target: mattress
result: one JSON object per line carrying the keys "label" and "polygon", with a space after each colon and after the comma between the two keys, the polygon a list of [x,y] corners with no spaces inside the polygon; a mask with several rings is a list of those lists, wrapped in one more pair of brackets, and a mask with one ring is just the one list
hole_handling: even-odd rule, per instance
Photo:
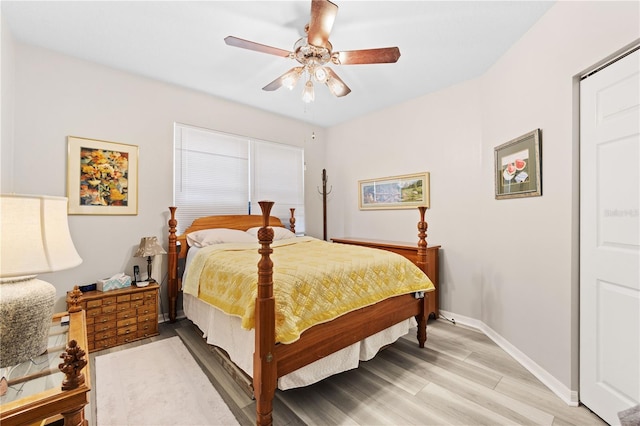
{"label": "mattress", "polygon": [[[254,330],[242,329],[240,317],[227,315],[219,309],[189,294],[184,293],[183,298],[183,305],[185,314],[203,333],[207,343],[221,348],[227,352],[231,360],[248,375],[252,377],[253,369],[253,358],[255,339]],[[372,359],[381,348],[396,341],[400,337],[408,333],[410,328],[416,325],[415,318],[410,318],[350,346],[292,372],[278,379],[278,388],[283,390],[310,385],[335,374],[357,368],[360,362]]]}

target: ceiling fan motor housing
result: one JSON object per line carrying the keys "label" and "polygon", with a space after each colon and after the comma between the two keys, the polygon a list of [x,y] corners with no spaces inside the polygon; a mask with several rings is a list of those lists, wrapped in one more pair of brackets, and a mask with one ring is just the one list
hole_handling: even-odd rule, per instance
{"label": "ceiling fan motor housing", "polygon": [[329,48],[315,46],[308,43],[307,38],[303,37],[298,40],[294,45],[294,58],[300,63],[304,65],[323,65],[331,60],[331,46],[329,42]]}

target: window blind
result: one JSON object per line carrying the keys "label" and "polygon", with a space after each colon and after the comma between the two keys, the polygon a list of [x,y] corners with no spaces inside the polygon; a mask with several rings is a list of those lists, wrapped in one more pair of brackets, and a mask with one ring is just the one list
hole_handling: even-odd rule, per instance
{"label": "window blind", "polygon": [[290,208],[295,208],[295,227],[296,233],[304,233],[305,229],[304,210],[304,150],[298,147],[262,141],[252,141],[252,192],[251,199],[252,203],[251,214],[262,214],[257,201],[270,200],[275,202],[270,215],[279,217],[285,225],[289,228]]}
{"label": "window blind", "polygon": [[257,201],[270,200],[275,202],[271,215],[279,217],[288,228],[291,208],[295,208],[297,233],[304,233],[304,150],[298,147],[248,138],[180,124],[176,124],[174,132],[174,204],[177,208],[178,234],[182,233],[198,217],[213,215],[236,214],[262,214]]}

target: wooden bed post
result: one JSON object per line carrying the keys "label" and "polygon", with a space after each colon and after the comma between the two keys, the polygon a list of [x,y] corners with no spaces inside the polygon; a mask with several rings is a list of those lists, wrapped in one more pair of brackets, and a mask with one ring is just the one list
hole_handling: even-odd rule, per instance
{"label": "wooden bed post", "polygon": [[295,233],[295,208],[290,208],[290,211],[291,215],[289,220],[290,226],[290,231],[293,233]]}
{"label": "wooden bed post", "polygon": [[273,263],[269,256],[273,251],[270,246],[273,241],[274,233],[273,229],[269,227],[269,218],[271,209],[274,203],[270,201],[259,201],[263,217],[263,225],[258,232],[258,239],[261,247],[258,251],[261,255],[258,265],[258,285],[255,309],[255,346],[253,370],[253,382],[256,405],[256,424],[260,426],[272,425],[273,400],[277,382],[277,373],[275,356],[275,299],[273,295]]}
{"label": "wooden bed post", "polygon": [[175,212],[178,207],[169,207],[170,211],[170,219],[168,222],[169,227],[168,248],[168,283],[167,288],[169,303],[169,318],[172,323],[176,321],[176,308],[178,288],[177,267],[177,255],[176,240],[177,242],[176,231],[177,221],[175,218]]}
{"label": "wooden bed post", "polygon": [[[420,219],[417,226],[419,232],[418,235],[419,240],[418,243],[417,258],[416,262],[418,267],[427,275],[427,240],[426,242],[428,224],[425,220],[426,207],[422,206],[419,207]],[[426,328],[427,319],[429,314],[427,301],[430,293],[425,293],[423,300],[421,314],[415,317],[418,323],[417,332],[417,337],[420,348],[424,348],[427,339]]]}

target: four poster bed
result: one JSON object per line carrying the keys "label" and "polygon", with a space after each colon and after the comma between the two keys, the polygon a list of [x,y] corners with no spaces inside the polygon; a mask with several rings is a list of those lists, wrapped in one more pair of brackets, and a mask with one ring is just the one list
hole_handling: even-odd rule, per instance
{"label": "four poster bed", "polygon": [[[357,361],[371,358],[382,347],[395,341],[417,323],[417,341],[424,348],[428,315],[427,299],[435,287],[426,275],[427,255],[425,208],[420,206],[418,258],[406,259],[396,253],[323,241],[308,237],[297,237],[285,228],[279,219],[269,215],[274,202],[259,202],[263,216],[249,215],[210,216],[197,219],[182,235],[176,235],[175,207],[170,207],[168,261],[169,274],[168,287],[171,322],[176,319],[178,293],[182,290],[184,313],[202,330],[209,343],[222,347],[239,367],[253,378],[253,391],[256,401],[256,424],[264,425],[272,424],[272,402],[276,387],[283,389],[305,385],[341,371],[357,367]],[[291,228],[295,223],[292,208]]]}

